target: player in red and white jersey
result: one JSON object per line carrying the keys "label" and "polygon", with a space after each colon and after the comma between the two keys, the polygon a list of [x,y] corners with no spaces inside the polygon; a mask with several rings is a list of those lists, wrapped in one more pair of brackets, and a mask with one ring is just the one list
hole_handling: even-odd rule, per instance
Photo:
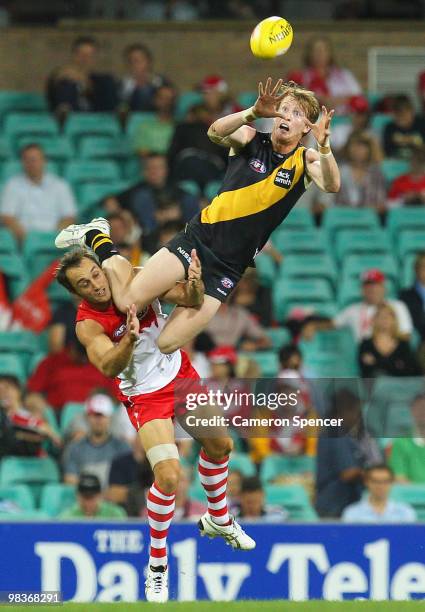
{"label": "player in red and white jersey", "polygon": [[[156,342],[166,321],[157,299],[138,314],[134,304],[128,306],[126,315],[122,314],[113,303],[109,282],[95,255],[86,249],[81,247],[67,253],[61,260],[57,273],[57,280],[72,293],[83,299],[77,311],[76,333],[79,340],[85,346],[89,360],[105,375],[117,379],[117,397],[125,404],[131,422],[138,432],[154,473],[154,482],[149,491],[147,503],[151,539],[149,565],[145,591],[148,601],[164,602],[168,600],[168,580],[166,540],[175,505],[175,493],[180,473],[179,456],[175,442],[173,420],[175,414],[176,394],[181,383],[191,382],[195,385],[200,379],[186,354],[181,349],[167,355],[160,352]],[[202,446],[199,461],[199,476],[206,492],[208,510],[199,521],[200,533],[212,537],[223,537],[232,547],[247,550],[254,548],[256,544],[242,529],[228,512],[226,495],[229,455],[233,446],[231,438],[226,434],[215,437],[197,437]],[[200,262],[194,249],[187,281],[177,285],[160,298],[182,306],[194,307],[202,303],[203,293]]]}

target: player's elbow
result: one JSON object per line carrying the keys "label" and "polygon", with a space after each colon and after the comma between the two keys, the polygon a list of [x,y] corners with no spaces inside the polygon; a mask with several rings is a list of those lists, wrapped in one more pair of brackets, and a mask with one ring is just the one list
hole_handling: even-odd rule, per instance
{"label": "player's elbow", "polygon": [[325,185],[325,191],[329,193],[337,193],[340,191],[341,185],[340,180],[339,178],[332,181]]}
{"label": "player's elbow", "polygon": [[122,368],[117,366],[116,364],[109,362],[106,361],[101,363],[100,368],[99,368],[103,375],[109,378],[114,378],[118,376],[122,370]]}
{"label": "player's elbow", "polygon": [[170,354],[174,352],[178,349],[180,348],[180,347],[177,341],[166,337],[162,338],[160,334],[157,343],[158,347],[162,354]]}

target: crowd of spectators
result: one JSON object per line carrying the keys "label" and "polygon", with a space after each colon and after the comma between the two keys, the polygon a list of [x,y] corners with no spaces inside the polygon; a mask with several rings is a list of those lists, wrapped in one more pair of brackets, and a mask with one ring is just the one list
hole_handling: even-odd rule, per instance
{"label": "crowd of spectators", "polygon": [[[218,387],[244,392],[262,371],[255,357],[279,351],[278,380],[282,391],[300,390],[298,409],[283,411],[281,416],[330,414],[344,419],[344,429],[337,438],[329,431],[291,429],[270,431],[258,430],[256,436],[238,441],[238,450],[249,456],[259,475],[268,457],[313,458],[317,470],[308,465],[291,479],[282,473],[273,484],[299,483],[305,488],[320,517],[356,521],[415,520],[414,511],[389,499],[392,482],[423,483],[424,396],[417,394],[411,404],[412,437],[395,439],[382,448],[371,436],[363,419],[363,398],[344,389],[330,401],[311,382],[315,368],[304,363],[304,347],[324,330],[351,329],[359,374],[367,381],[381,377],[414,377],[424,375],[425,317],[425,253],[419,253],[414,264],[415,280],[410,288],[401,290],[398,296],[388,292],[388,276],[378,268],[369,268],[360,273],[361,297],[332,316],[307,313],[285,319],[286,339],[274,345],[273,332],[282,331],[273,309],[273,291],[255,270],[251,268],[201,336],[184,347],[202,377],[211,378]],[[167,76],[158,74],[149,48],[137,42],[124,50],[125,77],[97,72],[97,40],[83,36],[74,42],[68,63],[50,73],[47,89],[48,105],[60,124],[65,124],[71,113],[112,112],[124,126],[135,113],[146,113],[151,120],[136,127],[132,143],[135,166],[132,184],[104,196],[96,203],[111,222],[111,236],[122,254],[139,267],[213,197],[207,189],[224,175],[226,152],[209,141],[206,127],[218,117],[241,109],[222,75],[205,75],[196,85],[196,96],[183,115],[176,115],[180,91]],[[112,382],[99,373],[89,362],[73,331],[77,304],[72,300],[56,302],[46,334],[46,349],[24,385],[18,377],[0,372],[0,402],[5,455],[56,458],[64,483],[77,487],[77,503],[64,512],[63,518],[90,517],[115,518],[146,515],[145,494],[151,483],[151,471],[140,442],[128,422],[124,408],[114,406]],[[324,207],[373,208],[384,224],[390,208],[425,204],[425,121],[405,94],[387,99],[389,119],[382,131],[372,129],[374,108],[352,73],[339,65],[328,39],[316,37],[307,44],[302,68],[286,76],[315,91],[321,103],[334,107],[342,121],[336,121],[334,147],[341,167],[342,187],[334,199],[309,204],[320,225]],[[0,222],[13,234],[20,250],[32,232],[49,233],[79,219],[79,196],[70,183],[51,172],[42,146],[35,140],[20,149],[22,172],[6,181],[1,195]],[[240,518],[276,521],[289,519],[283,507],[267,503],[267,484],[257,475],[245,475],[236,470],[230,473],[230,506]],[[179,441],[184,464],[176,500],[176,517],[196,521],[206,508],[199,499],[191,497],[195,445]],[[390,182],[383,171],[383,159],[406,160],[410,169]],[[285,255],[270,242],[264,249],[276,270],[285,262]],[[231,1],[226,10],[247,15],[257,14],[255,5]],[[167,3],[167,11],[196,10],[198,3]],[[64,414],[71,403],[81,406],[77,414],[62,428]]]}

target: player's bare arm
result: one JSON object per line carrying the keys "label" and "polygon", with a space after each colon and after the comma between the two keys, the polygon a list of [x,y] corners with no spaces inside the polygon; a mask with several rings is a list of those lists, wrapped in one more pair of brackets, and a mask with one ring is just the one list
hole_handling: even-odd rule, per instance
{"label": "player's bare arm", "polygon": [[208,131],[209,138],[215,143],[225,147],[238,148],[242,148],[252,140],[256,133],[255,129],[246,124],[258,118],[264,118],[283,117],[278,108],[282,97],[279,93],[283,81],[280,78],[273,87],[271,78],[268,78],[265,85],[260,81],[258,88],[258,97],[254,105],[250,108],[221,118],[215,121],[210,127]]}
{"label": "player's bare arm", "polygon": [[79,340],[85,348],[90,362],[107,377],[113,378],[117,376],[127,367],[133,354],[134,348],[138,338],[139,328],[135,304],[127,308],[127,331],[118,344],[114,344],[105,333],[101,325],[95,321],[89,319],[77,323],[76,328],[76,333]]}
{"label": "player's bare arm", "polygon": [[308,175],[321,190],[334,193],[338,192],[340,188],[340,172],[330,146],[330,125],[334,110],[328,112],[326,107],[322,106],[322,114],[320,120],[316,123],[312,123],[306,118],[305,120],[306,124],[310,129],[318,144],[318,150],[308,149],[306,153],[307,171]]}

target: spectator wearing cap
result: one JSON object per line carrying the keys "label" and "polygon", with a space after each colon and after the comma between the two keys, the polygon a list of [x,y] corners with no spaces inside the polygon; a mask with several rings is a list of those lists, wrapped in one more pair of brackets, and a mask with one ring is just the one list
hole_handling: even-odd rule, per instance
{"label": "spectator wearing cap", "polygon": [[362,341],[359,348],[359,363],[362,376],[366,378],[371,378],[381,376],[419,376],[423,373],[417,359],[406,340],[401,339],[395,311],[391,305],[384,303],[377,306],[372,323],[372,336]]}
{"label": "spectator wearing cap", "polygon": [[346,206],[358,208],[372,208],[383,214],[386,210],[386,193],[385,180],[378,161],[375,157],[374,147],[370,136],[363,132],[353,132],[347,142],[344,155],[345,161],[340,165],[341,179],[341,188],[335,197],[335,203],[339,206]]}
{"label": "spectator wearing cap", "polygon": [[121,85],[121,101],[126,110],[134,111],[151,112],[155,112],[155,95],[159,88],[165,86],[173,87],[171,82],[166,77],[154,72],[154,59],[151,51],[146,45],[139,43],[135,43],[126,47],[124,51],[124,60],[126,64],[127,76],[123,78]]}
{"label": "spectator wearing cap", "polygon": [[24,146],[20,153],[23,172],[9,179],[6,184],[2,193],[0,211],[0,220],[15,236],[18,241],[24,240],[27,234],[32,231],[45,232],[52,232],[75,222],[76,212],[74,197],[68,184],[62,179],[46,171],[46,160],[42,147],[35,143]]}
{"label": "spectator wearing cap", "polygon": [[123,519],[127,516],[125,510],[116,504],[103,499],[100,480],[96,475],[89,473],[80,474],[77,487],[77,503],[60,514],[60,518],[63,519]]}
{"label": "spectator wearing cap", "polygon": [[411,406],[411,413],[414,426],[412,435],[407,438],[394,438],[389,459],[389,464],[394,472],[397,483],[410,483],[425,484],[425,472],[424,468],[425,462],[425,394],[421,394],[413,399]]}
{"label": "spectator wearing cap", "polygon": [[414,150],[410,162],[410,167],[409,172],[400,176],[394,180],[390,187],[388,195],[389,202],[391,206],[410,205],[416,205],[420,206],[425,205],[425,145]]}
{"label": "spectator wearing cap", "polygon": [[217,119],[232,113],[238,112],[243,109],[233,99],[229,92],[229,88],[228,83],[219,75],[213,74],[211,75],[207,75],[202,81],[200,85],[204,105],[211,118],[211,122],[213,122]]}
{"label": "spectator wearing cap", "polygon": [[350,117],[350,121],[337,124],[332,128],[332,146],[339,156],[343,154],[348,140],[352,133],[364,134],[369,138],[373,149],[373,157],[376,162],[380,162],[383,158],[383,151],[380,143],[377,137],[370,128],[371,110],[367,98],[362,95],[351,96],[348,102],[348,106]]}
{"label": "spectator wearing cap", "polygon": [[235,506],[235,516],[243,520],[267,522],[280,522],[285,521],[288,517],[288,513],[280,506],[272,506],[265,503],[265,496],[263,487],[259,476],[251,476],[242,478],[241,488],[239,498],[239,504]]}
{"label": "spectator wearing cap", "polygon": [[407,339],[410,337],[413,327],[411,318],[408,310],[405,304],[400,300],[386,298],[385,279],[384,273],[378,269],[368,269],[361,276],[363,300],[360,302],[355,303],[348,306],[344,309],[335,317],[334,321],[335,327],[348,327],[352,329],[355,339],[359,342],[364,339],[370,337],[372,333],[373,320],[377,307],[386,302],[393,308],[397,318],[398,327],[402,338]]}
{"label": "spectator wearing cap", "polygon": [[414,509],[406,503],[394,501],[390,499],[391,490],[394,480],[394,474],[391,468],[385,464],[377,464],[366,468],[364,471],[364,483],[368,493],[362,500],[346,507],[341,517],[343,522],[350,523],[410,523],[415,522],[417,518]]}
{"label": "spectator wearing cap", "polygon": [[249,312],[245,307],[235,304],[230,299],[226,304],[222,304],[215,316],[206,327],[206,331],[217,346],[228,345],[232,346],[244,351],[254,351],[267,348],[272,344],[264,329]]}
{"label": "spectator wearing cap", "polygon": [[63,458],[64,474],[64,481],[69,484],[76,484],[80,474],[87,471],[99,477],[103,489],[107,484],[109,472],[112,461],[118,456],[130,450],[129,444],[111,434],[111,420],[113,413],[113,404],[107,396],[95,395],[87,402],[86,411],[89,428],[87,435],[77,441],[72,442],[66,447]]}
{"label": "spectator wearing cap", "polygon": [[425,342],[425,250],[417,254],[414,265],[415,277],[414,283],[410,288],[400,291],[399,298],[404,302],[408,309],[413,322],[414,327],[420,336],[422,341]]}
{"label": "spectator wearing cap", "polygon": [[396,97],[393,106],[393,120],[386,125],[384,129],[383,141],[385,155],[389,157],[410,159],[415,149],[425,146],[425,119],[415,114],[415,109],[412,102],[409,97],[403,94]]}

